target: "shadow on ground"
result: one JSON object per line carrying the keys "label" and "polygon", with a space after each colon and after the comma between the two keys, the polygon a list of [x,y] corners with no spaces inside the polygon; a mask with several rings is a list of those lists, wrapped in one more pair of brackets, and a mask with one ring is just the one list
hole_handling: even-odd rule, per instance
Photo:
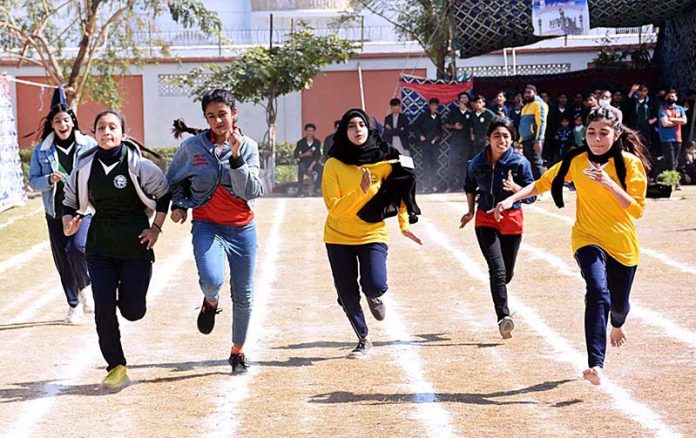
{"label": "shadow on ground", "polygon": [[[446,333],[437,333],[433,334],[420,334],[413,336],[418,339],[410,340],[380,341],[373,342],[374,347],[407,345],[412,346],[456,347],[492,348],[502,345],[502,343],[452,343],[450,338],[443,336]],[[305,349],[319,348],[342,349],[354,348],[356,342],[324,341],[318,341],[316,342],[309,342],[276,347],[274,349],[286,350]]]}
{"label": "shadow on ground", "polygon": [[68,326],[73,326],[73,324],[69,324],[61,320],[52,320],[48,321],[24,322],[19,323],[7,324],[0,324],[0,331],[11,330],[15,330],[28,328],[32,328],[46,326],[59,326],[63,325]]}
{"label": "shadow on ground", "polygon": [[[354,403],[365,403],[373,405],[404,403],[427,403],[448,402],[481,405],[499,405],[497,406],[516,404],[540,404],[534,400],[501,400],[505,398],[549,391],[576,380],[565,379],[567,380],[550,381],[520,389],[488,393],[419,393],[411,394],[407,393],[381,394],[359,394],[343,391],[315,395],[308,401],[312,403],[331,404]],[[551,407],[563,407],[583,402],[579,399],[551,403]]]}

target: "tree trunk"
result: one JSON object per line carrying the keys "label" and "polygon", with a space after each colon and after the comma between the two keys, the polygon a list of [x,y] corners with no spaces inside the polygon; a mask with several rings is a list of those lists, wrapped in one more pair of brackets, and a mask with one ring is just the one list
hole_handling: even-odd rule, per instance
{"label": "tree trunk", "polygon": [[446,79],[446,62],[447,48],[439,48],[435,54],[434,53],[435,62],[437,70],[437,79]]}
{"label": "tree trunk", "polygon": [[271,152],[266,165],[266,183],[270,192],[273,192],[275,183],[276,165],[276,134],[277,104],[277,96],[269,96],[266,108],[266,120],[268,128],[268,139]]}

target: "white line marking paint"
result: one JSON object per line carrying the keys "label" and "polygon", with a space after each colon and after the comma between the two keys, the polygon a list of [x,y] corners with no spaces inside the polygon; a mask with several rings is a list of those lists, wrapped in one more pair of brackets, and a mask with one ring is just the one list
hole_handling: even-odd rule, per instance
{"label": "white line marking paint", "polygon": [[[24,309],[20,314],[16,314],[9,320],[2,321],[3,324],[14,324],[24,322],[33,317],[34,313],[31,309],[38,310],[48,300],[61,297],[65,301],[65,297],[58,275],[51,273],[51,279],[30,288],[20,291],[12,302],[6,302],[0,310],[0,314],[12,313],[16,313],[18,309]],[[65,304],[65,310],[67,313],[67,302],[63,301]]]}
{"label": "white line marking paint", "polygon": [[[631,300],[631,315],[641,320],[646,324],[650,325],[664,331],[666,335],[683,343],[692,348],[696,348],[696,333],[681,327],[676,323],[657,312],[649,309],[638,304],[633,297]],[[521,249],[529,253],[533,259],[538,259],[554,267],[558,273],[564,276],[575,278],[584,284],[581,274],[560,258],[543,250],[523,242]],[[461,210],[460,206],[450,202],[450,206],[457,211]],[[539,207],[534,207],[535,210],[540,210],[553,216],[561,216],[556,214],[547,212]]]}
{"label": "white line marking paint", "polygon": [[[694,275],[696,275],[696,267],[688,264],[676,261],[665,255],[653,249],[640,245],[641,254],[649,256],[664,264],[680,271]],[[533,211],[559,220],[572,225],[574,224],[574,218],[556,213],[550,212],[540,207],[532,205],[525,206],[525,208]]]}
{"label": "white line marking paint", "polygon": [[[281,227],[286,212],[286,200],[282,199],[273,213],[274,219],[269,233],[263,246],[266,253],[261,266],[261,274],[259,279],[256,283],[254,300],[247,339],[248,350],[252,351],[259,348],[258,343],[261,337],[268,312],[268,303],[273,290],[273,284],[276,280],[277,272],[276,267],[280,253]],[[236,436],[240,421],[236,411],[241,403],[249,396],[249,387],[255,376],[261,371],[261,367],[252,365],[246,374],[231,376],[217,385],[219,397],[215,411],[205,422],[207,430],[206,437],[231,437]]]}
{"label": "white line marking paint", "polygon": [[45,250],[50,248],[50,245],[48,241],[44,241],[37,244],[25,251],[9,258],[9,259],[0,262],[0,273],[2,273],[17,266],[25,264]]}
{"label": "white line marking paint", "polygon": [[386,294],[385,303],[391,311],[382,323],[392,340],[407,341],[397,346],[396,358],[399,365],[409,381],[408,386],[415,395],[413,399],[417,409],[417,419],[424,425],[429,436],[434,438],[459,436],[454,431],[451,416],[447,410],[442,407],[433,386],[424,376],[423,367],[420,357],[415,348],[406,342],[410,340],[407,329],[395,310],[398,306],[394,299],[393,294]]}
{"label": "white line marking paint", "polygon": [[[631,298],[631,315],[641,320],[647,324],[662,330],[669,336],[683,343],[692,348],[696,348],[696,333],[683,328],[659,313],[644,307],[636,303],[636,299]],[[521,249],[530,253],[532,258],[541,260],[556,268],[558,273],[564,276],[573,277],[584,284],[584,281],[578,271],[571,269],[571,267],[556,256],[527,244],[522,244]]]}
{"label": "white line marking paint", "polygon": [[[44,384],[35,398],[24,403],[22,412],[17,415],[17,419],[5,429],[4,436],[9,438],[35,436],[39,435],[35,428],[41,424],[43,419],[50,411],[54,403],[68,385],[75,382],[81,375],[101,357],[97,342],[88,342],[75,352],[64,364],[56,369],[54,373],[56,379]],[[163,263],[156,263],[153,269],[154,274],[148,290],[148,300],[151,304],[157,296],[161,294],[174,274],[178,271],[183,263],[192,257],[191,251],[180,251],[170,257]],[[127,325],[121,330],[125,332],[134,329],[131,325]]]}
{"label": "white line marking paint", "polygon": [[[614,401],[613,406],[646,429],[660,437],[667,437],[682,436],[662,421],[661,416],[651,410],[648,406],[633,399],[628,392],[614,383],[605,376],[602,385],[597,388],[609,395]],[[579,372],[585,369],[584,362],[585,356],[573,348],[568,340],[559,335],[538,316],[535,309],[529,307],[515,296],[509,293],[509,301],[512,307],[519,309],[518,315],[526,320],[527,324],[557,352],[553,359],[569,363]],[[478,280],[488,286],[488,277],[478,263],[460,249],[453,246],[448,238],[433,224],[426,220],[421,219],[423,228],[427,231],[430,240],[454,256],[460,263],[469,276]]]}
{"label": "white line marking paint", "polygon": [[20,216],[8,219],[7,221],[1,224],[0,225],[0,229],[2,229],[18,221],[20,221],[28,217],[33,216],[39,213],[40,212],[44,211],[43,207],[38,208]]}

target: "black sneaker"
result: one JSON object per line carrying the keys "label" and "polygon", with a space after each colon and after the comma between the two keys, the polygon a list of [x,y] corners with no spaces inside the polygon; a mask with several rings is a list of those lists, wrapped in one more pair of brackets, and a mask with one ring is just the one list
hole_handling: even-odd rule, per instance
{"label": "black sneaker", "polygon": [[386,307],[381,298],[379,297],[367,297],[367,301],[371,312],[375,319],[379,321],[384,320],[386,311]]}
{"label": "black sneaker", "polygon": [[363,359],[369,354],[373,347],[372,343],[367,339],[361,339],[353,350],[349,353],[348,358],[355,359]]}
{"label": "black sneaker", "polygon": [[203,334],[210,334],[214,327],[216,314],[222,311],[216,304],[214,307],[210,305],[208,301],[204,298],[197,320],[197,326],[199,331]]}
{"label": "black sneaker", "polygon": [[237,374],[246,373],[250,365],[247,361],[244,353],[234,353],[229,356],[228,363],[231,365],[233,374]]}

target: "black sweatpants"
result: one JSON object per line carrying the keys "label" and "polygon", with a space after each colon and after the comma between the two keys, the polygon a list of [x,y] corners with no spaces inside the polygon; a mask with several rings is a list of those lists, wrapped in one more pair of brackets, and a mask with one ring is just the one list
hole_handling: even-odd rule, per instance
{"label": "black sweatpants", "polygon": [[142,318],[146,312],[146,295],[152,272],[152,262],[147,259],[120,259],[92,255],[87,257],[87,262],[92,282],[92,287],[95,304],[95,319],[100,348],[103,356],[107,363],[107,372],[119,365],[127,365],[120,339],[119,325],[116,313],[117,308],[125,319],[134,321]]}
{"label": "black sweatpants", "polygon": [[490,288],[498,322],[504,317],[510,315],[507,301],[507,285],[513,277],[516,259],[521,241],[522,235],[514,235],[500,234],[496,229],[489,227],[477,227],[475,229],[478,242],[482,252],[487,262],[489,270],[489,274]]}

